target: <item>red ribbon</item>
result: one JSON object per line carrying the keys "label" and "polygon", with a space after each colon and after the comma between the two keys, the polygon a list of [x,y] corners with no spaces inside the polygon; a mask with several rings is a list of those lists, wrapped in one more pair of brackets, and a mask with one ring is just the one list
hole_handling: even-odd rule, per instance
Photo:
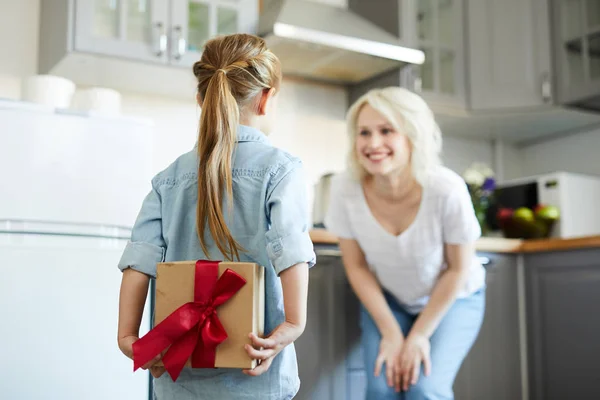
{"label": "red ribbon", "polygon": [[169,348],[162,358],[163,364],[174,382],[190,357],[193,368],[215,368],[216,347],[227,338],[227,334],[218,317],[216,308],[226,302],[245,285],[246,280],[231,269],[227,269],[219,279],[218,274],[219,261],[210,261],[200,260],[196,262],[195,271],[194,301],[184,304],[133,344],[134,371],[153,359],[167,348]]}

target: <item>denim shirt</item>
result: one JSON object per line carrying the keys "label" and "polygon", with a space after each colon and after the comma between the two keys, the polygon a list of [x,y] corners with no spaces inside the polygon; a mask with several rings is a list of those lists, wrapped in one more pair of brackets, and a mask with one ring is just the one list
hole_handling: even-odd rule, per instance
{"label": "denim shirt", "polygon": [[[305,261],[312,267],[316,261],[312,242],[309,236],[308,207],[301,161],[272,146],[264,134],[251,127],[239,126],[232,164],[233,190],[233,210],[229,216],[224,205],[226,222],[233,236],[246,252],[240,253],[240,261],[254,262],[265,267],[265,335],[269,333],[285,320],[282,286],[278,275],[287,268]],[[206,238],[209,256],[202,253],[196,230],[197,175],[198,153],[194,150],[181,156],[167,168],[152,179],[152,189],[145,199],[133,228],[132,234],[119,263],[120,270],[130,268],[155,277],[157,262],[204,259],[219,260],[224,259],[207,230]],[[300,386],[294,345],[289,345],[277,355],[268,371],[259,377],[250,377],[235,369],[184,369],[175,383],[166,373],[155,381],[155,395],[157,400],[242,399],[282,400],[293,398]]]}

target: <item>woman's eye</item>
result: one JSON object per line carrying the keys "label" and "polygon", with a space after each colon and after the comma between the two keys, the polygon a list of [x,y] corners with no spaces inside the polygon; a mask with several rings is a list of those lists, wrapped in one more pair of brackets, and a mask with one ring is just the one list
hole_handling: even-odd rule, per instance
{"label": "woman's eye", "polygon": [[393,132],[393,130],[389,128],[382,128],[381,131],[381,133],[385,135],[389,134]]}
{"label": "woman's eye", "polygon": [[360,136],[367,136],[369,133],[369,131],[365,130],[361,130],[359,133]]}

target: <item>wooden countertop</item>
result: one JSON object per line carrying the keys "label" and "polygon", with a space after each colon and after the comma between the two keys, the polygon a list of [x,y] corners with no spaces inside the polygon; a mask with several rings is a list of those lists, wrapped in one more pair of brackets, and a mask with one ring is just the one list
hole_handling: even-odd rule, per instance
{"label": "wooden countertop", "polygon": [[[488,237],[484,237],[478,240],[476,246],[476,250],[484,252],[509,253],[527,253],[571,250],[589,248],[600,248],[600,236],[590,236],[588,237],[565,239],[555,238],[547,239],[525,240]],[[314,229],[309,232],[314,244],[338,244],[338,238],[334,235],[326,230],[322,229]]]}

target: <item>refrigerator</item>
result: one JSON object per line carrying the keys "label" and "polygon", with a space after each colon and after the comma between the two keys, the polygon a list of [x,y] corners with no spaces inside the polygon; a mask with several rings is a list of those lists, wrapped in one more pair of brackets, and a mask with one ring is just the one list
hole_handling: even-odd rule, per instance
{"label": "refrigerator", "polygon": [[[150,374],[146,371],[133,372],[133,363],[120,352],[117,345],[118,300],[121,275],[117,265],[144,197],[150,189],[153,148],[153,125],[147,120],[125,117],[110,117],[52,109],[22,102],[0,100],[0,167],[2,181],[0,185],[0,341],[4,348],[0,361],[0,397],[14,400],[101,400],[147,400],[150,396]],[[140,335],[150,329],[150,300],[147,300]]]}

